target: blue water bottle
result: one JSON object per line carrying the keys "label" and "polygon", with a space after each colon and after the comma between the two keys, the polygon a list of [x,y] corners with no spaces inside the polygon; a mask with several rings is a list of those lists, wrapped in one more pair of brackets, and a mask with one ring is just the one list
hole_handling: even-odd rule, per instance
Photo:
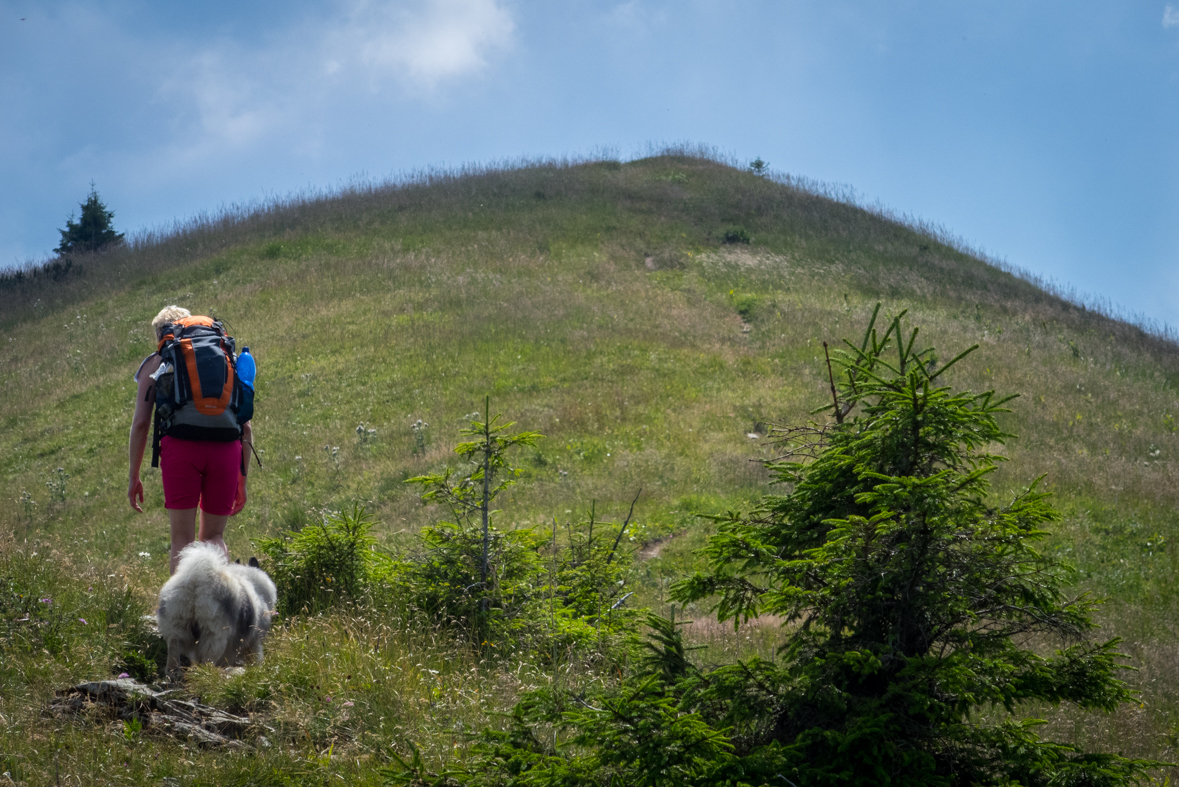
{"label": "blue water bottle", "polygon": [[254,389],[254,383],[256,372],[256,366],[255,361],[247,346],[243,348],[236,361],[236,367],[237,373],[242,382],[252,390]]}

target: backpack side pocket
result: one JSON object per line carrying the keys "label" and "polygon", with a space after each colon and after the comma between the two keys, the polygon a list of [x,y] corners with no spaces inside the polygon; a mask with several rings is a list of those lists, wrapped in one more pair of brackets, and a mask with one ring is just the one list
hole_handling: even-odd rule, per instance
{"label": "backpack side pocket", "polygon": [[252,387],[243,383],[238,378],[237,382],[238,392],[238,406],[236,415],[239,425],[244,424],[252,419],[254,407],[254,391]]}

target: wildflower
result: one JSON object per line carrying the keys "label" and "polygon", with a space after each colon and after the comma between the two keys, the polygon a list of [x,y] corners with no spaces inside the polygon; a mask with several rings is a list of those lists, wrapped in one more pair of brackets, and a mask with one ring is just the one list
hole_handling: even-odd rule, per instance
{"label": "wildflower", "polygon": [[40,603],[46,604],[50,604],[52,603],[52,599],[48,597],[44,598],[39,599]]}
{"label": "wildflower", "polygon": [[121,672],[117,677],[117,679],[121,679],[128,678],[130,677],[129,673],[125,672]]}
{"label": "wildflower", "polygon": [[138,553],[141,558],[147,559],[151,557],[150,553],[146,551],[142,551]]}
{"label": "wildflower", "polygon": [[78,620],[81,624],[86,625],[88,625],[86,620],[83,618],[78,618]]}

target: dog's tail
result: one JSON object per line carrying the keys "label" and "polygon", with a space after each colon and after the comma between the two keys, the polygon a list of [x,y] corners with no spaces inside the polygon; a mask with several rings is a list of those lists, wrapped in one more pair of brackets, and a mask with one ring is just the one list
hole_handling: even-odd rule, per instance
{"label": "dog's tail", "polygon": [[161,589],[157,617],[161,635],[189,643],[196,661],[216,661],[225,649],[230,635],[225,619],[234,620],[228,613],[233,607],[233,591],[227,584],[225,569],[228,563],[223,551],[216,545],[196,541],[182,550],[176,572]]}
{"label": "dog's tail", "polygon": [[212,543],[196,541],[185,547],[180,554],[176,572],[174,578],[182,575],[191,576],[191,581],[207,578],[220,572],[228,563],[226,556],[220,547]]}

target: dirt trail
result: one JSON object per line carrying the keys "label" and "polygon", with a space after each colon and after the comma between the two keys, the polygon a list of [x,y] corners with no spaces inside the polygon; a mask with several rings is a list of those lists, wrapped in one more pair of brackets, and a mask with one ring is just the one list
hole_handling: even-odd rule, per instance
{"label": "dirt trail", "polygon": [[680,536],[684,531],[661,538],[649,542],[639,550],[638,557],[643,560],[646,560],[659,557],[663,547]]}

